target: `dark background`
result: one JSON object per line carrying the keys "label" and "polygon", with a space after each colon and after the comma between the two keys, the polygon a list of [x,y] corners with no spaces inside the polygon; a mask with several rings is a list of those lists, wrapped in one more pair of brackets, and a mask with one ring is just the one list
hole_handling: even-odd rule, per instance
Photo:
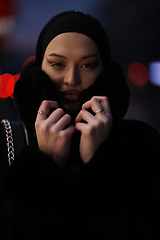
{"label": "dark background", "polygon": [[[51,0],[34,0],[30,1],[26,0],[0,0],[0,3],[4,1],[13,4],[12,11],[13,18],[14,18],[12,31],[5,36],[0,36],[0,74],[9,73],[14,75],[20,72],[26,59],[35,54],[36,41],[40,32],[43,27],[52,16],[60,12],[68,10],[77,10],[89,13],[94,16],[100,21],[107,32],[111,48],[112,59],[117,62],[122,66],[128,84],[131,92],[131,103],[125,118],[130,119],[135,119],[147,122],[154,127],[160,132],[160,82],[158,85],[154,85],[150,80],[143,86],[138,86],[131,82],[128,76],[128,69],[130,65],[135,62],[142,63],[149,70],[149,64],[154,61],[160,61],[160,0],[86,0],[77,1],[69,0],[70,1],[62,0],[57,1]],[[10,120],[17,120],[18,118],[13,104],[13,100],[10,97],[6,99],[0,98],[0,120],[3,118],[7,118]],[[1,7],[0,12],[3,12]]]}

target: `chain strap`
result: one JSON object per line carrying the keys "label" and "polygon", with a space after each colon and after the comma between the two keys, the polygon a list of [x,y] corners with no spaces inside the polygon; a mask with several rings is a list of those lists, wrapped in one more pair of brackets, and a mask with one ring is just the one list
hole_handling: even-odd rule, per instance
{"label": "chain strap", "polygon": [[4,125],[5,131],[7,143],[8,156],[8,160],[9,166],[13,163],[14,159],[14,148],[13,137],[11,125],[9,121],[5,119],[4,119],[1,121]]}

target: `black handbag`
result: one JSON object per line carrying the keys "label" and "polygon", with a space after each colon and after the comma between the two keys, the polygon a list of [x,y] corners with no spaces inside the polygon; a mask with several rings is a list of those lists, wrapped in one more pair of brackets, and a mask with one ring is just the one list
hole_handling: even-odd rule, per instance
{"label": "black handbag", "polygon": [[12,164],[15,158],[19,153],[23,146],[28,145],[29,143],[27,131],[25,126],[23,122],[17,121],[11,121],[11,122],[7,119],[3,119],[0,123],[0,176],[2,175],[5,170],[6,169]]}

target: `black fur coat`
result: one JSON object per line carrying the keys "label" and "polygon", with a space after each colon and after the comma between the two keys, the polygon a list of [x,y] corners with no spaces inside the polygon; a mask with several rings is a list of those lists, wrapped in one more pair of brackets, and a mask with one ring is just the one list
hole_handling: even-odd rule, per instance
{"label": "black fur coat", "polygon": [[92,159],[88,164],[83,164],[79,154],[79,135],[77,132],[73,137],[68,164],[63,170],[47,155],[39,151],[36,141],[34,130],[34,124],[38,109],[42,100],[55,100],[61,105],[56,88],[47,75],[35,66],[34,61],[26,66],[23,70],[20,78],[16,84],[14,94],[15,103],[21,120],[26,124],[29,134],[30,145],[23,148],[15,161],[6,171],[3,175],[0,182],[0,232],[2,239],[38,239],[65,239],[69,240],[82,239],[143,239],[144,232],[149,239],[153,239],[159,231],[156,227],[160,223],[156,220],[159,215],[159,195],[156,195],[158,188],[154,183],[158,181],[157,175],[153,166],[145,161],[148,157],[152,158],[156,157],[159,141],[159,135],[154,129],[146,124],[138,122],[121,120],[124,116],[127,110],[129,102],[129,91],[124,79],[123,74],[119,66],[114,63],[100,75],[94,84],[83,92],[81,99],[82,103],[89,99],[94,95],[106,95],[109,99],[114,120],[113,125],[109,139],[102,143]]}
{"label": "black fur coat", "polygon": [[[54,83],[50,79],[47,74],[37,67],[34,61],[26,65],[22,71],[21,76],[15,86],[14,93],[14,99],[16,108],[21,119],[26,125],[27,127],[32,128],[34,124],[40,104],[44,100],[52,100],[58,102],[59,106],[63,108],[58,92]],[[110,104],[113,117],[114,120],[122,119],[125,115],[127,111],[129,104],[130,93],[124,77],[123,72],[120,66],[113,62],[99,75],[94,84],[87,89],[83,91],[80,97],[82,104],[94,96],[107,96]],[[73,120],[74,123],[74,116],[72,116]]]}

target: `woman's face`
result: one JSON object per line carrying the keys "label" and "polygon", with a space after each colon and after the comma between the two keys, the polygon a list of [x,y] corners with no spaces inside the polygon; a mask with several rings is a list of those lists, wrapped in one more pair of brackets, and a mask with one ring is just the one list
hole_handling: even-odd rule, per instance
{"label": "woman's face", "polygon": [[73,112],[79,109],[80,105],[79,96],[82,91],[92,85],[95,81],[97,77],[103,69],[103,67],[99,51],[96,45],[92,39],[85,35],[78,33],[64,33],[57,36],[50,42],[46,49],[43,60],[42,65],[42,69],[50,78],[56,85],[58,90],[61,94],[63,103],[66,110],[70,112]]}

